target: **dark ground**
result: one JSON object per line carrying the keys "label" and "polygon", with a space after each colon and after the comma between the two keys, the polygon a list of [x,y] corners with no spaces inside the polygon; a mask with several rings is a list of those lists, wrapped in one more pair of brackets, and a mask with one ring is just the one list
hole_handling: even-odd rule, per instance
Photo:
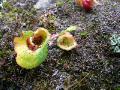
{"label": "dark ground", "polygon": [[[56,0],[56,3],[50,7],[46,10],[35,10],[33,7],[37,0],[11,0],[3,5],[6,8],[1,9],[0,16],[0,90],[54,90],[56,87],[56,90],[63,90],[61,89],[64,85],[64,90],[117,90],[118,87],[120,87],[120,54],[113,54],[110,48],[110,44],[109,37],[115,32],[120,33],[120,0],[100,0],[101,5],[97,6],[90,12],[86,12],[81,8],[75,5],[73,1],[67,0],[64,1],[60,0]],[[37,68],[31,70],[27,70],[23,69],[16,64],[15,59],[16,54],[14,51],[13,40],[15,36],[19,36],[22,30],[26,31],[27,30],[35,30],[39,27],[44,27],[48,29],[52,33],[56,33],[61,31],[65,29],[71,25],[77,25],[78,27],[76,31],[72,33],[75,37],[78,43],[78,47],[68,52],[62,50],[55,45],[49,47],[49,53],[48,57],[44,63]],[[21,6],[20,3],[24,3]]]}

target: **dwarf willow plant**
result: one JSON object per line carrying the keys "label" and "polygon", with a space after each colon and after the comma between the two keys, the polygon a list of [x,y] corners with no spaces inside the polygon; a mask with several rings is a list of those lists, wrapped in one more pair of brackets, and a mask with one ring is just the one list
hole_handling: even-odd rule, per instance
{"label": "dwarf willow plant", "polygon": [[14,48],[17,54],[16,61],[18,65],[26,69],[30,69],[34,68],[38,66],[46,59],[48,52],[48,44],[47,44],[49,40],[50,36],[49,32],[47,32],[49,31],[43,28],[40,28],[35,31],[36,32],[30,31],[25,31],[23,32],[21,37],[15,37],[14,40]]}
{"label": "dwarf willow plant", "polygon": [[120,35],[118,34],[113,34],[110,38],[111,43],[110,41],[110,43],[112,47],[114,53],[120,53]]}

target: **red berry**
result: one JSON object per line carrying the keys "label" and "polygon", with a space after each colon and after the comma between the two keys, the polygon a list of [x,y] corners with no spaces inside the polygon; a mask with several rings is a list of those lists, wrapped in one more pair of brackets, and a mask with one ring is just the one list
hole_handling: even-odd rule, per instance
{"label": "red berry", "polygon": [[83,0],[83,7],[86,11],[90,11],[92,9],[93,5],[93,0]]}

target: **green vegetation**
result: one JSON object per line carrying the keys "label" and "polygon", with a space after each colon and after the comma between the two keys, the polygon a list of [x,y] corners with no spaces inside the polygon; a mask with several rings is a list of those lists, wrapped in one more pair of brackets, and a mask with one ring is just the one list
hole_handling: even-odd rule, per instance
{"label": "green vegetation", "polygon": [[16,60],[17,64],[24,68],[29,69],[30,69],[34,68],[38,66],[46,59],[48,52],[47,44],[49,40],[50,36],[48,31],[47,30],[43,28],[39,28],[36,32],[29,31],[23,32],[23,36],[21,37],[16,37],[14,40],[15,47],[14,45],[14,47],[17,54]]}
{"label": "green vegetation", "polygon": [[111,43],[110,43],[113,50],[113,52],[118,53],[120,53],[120,35],[118,34],[112,34],[111,38],[110,39]]}
{"label": "green vegetation", "polygon": [[[117,31],[117,36],[120,36],[119,24],[120,2],[113,0],[101,0],[101,5],[95,7],[89,12],[85,12],[85,10],[77,5],[73,0],[53,0],[47,8],[43,9],[38,9],[36,10],[33,8],[37,0],[8,0],[4,5],[4,9],[2,6],[0,13],[0,83],[0,87],[4,90],[38,90],[36,89],[43,90],[52,90],[56,89],[62,90],[62,88],[69,90],[112,90],[119,89],[120,83],[119,85],[120,77],[119,66],[120,58],[118,53],[111,53],[110,45],[111,45],[113,52],[115,47],[118,46],[119,48],[118,41],[120,39],[115,39],[116,41],[112,40],[117,44],[111,44],[110,35]],[[69,27],[66,31],[74,35],[75,39],[78,44],[76,48],[72,50],[68,51],[62,50],[57,47],[57,40],[55,39],[54,40],[53,44],[48,46],[49,50],[48,54],[45,60],[41,59],[41,60],[36,59],[32,61],[32,59],[35,57],[31,55],[29,59],[26,54],[27,50],[23,50],[27,48],[22,48],[20,44],[19,49],[15,53],[14,47],[14,43],[13,39],[16,37],[20,37],[22,31],[27,34],[31,29],[32,33],[39,27],[43,27],[47,29],[52,33],[51,38],[57,38],[60,32],[64,33],[63,29],[71,25],[77,25],[76,31],[74,26]],[[16,57],[20,62],[22,57],[25,61],[26,64],[28,58],[29,64],[35,61],[39,64],[38,67],[28,70],[25,69],[16,64]],[[33,47],[32,48],[28,45],[33,45],[30,40],[34,41],[32,35],[28,37],[32,37],[32,39],[28,39],[30,43],[26,45],[21,44],[26,47],[28,47],[32,52]],[[63,39],[63,43],[64,43],[68,46],[72,45],[65,39]],[[34,52],[35,56],[40,56],[43,54],[36,55],[36,50]],[[42,65],[38,62],[43,60]],[[37,44],[41,44],[37,42],[33,42]],[[22,51],[26,51],[24,52],[21,54]],[[37,65],[33,63],[32,64]]]}
{"label": "green vegetation", "polygon": [[86,37],[90,34],[86,31],[83,31],[79,33],[81,37],[86,38],[88,38]]}
{"label": "green vegetation", "polygon": [[71,50],[77,46],[77,43],[75,39],[72,34],[69,33],[73,31],[74,31],[78,28],[75,26],[71,26],[69,27],[65,30],[61,31],[57,39],[57,46],[58,46],[62,49],[67,51]]}

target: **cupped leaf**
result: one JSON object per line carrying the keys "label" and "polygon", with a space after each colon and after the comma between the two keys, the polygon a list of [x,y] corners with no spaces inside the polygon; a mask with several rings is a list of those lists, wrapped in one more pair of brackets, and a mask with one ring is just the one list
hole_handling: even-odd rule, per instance
{"label": "cupped leaf", "polygon": [[69,32],[65,32],[61,34],[60,34],[57,40],[57,45],[62,49],[68,51],[76,47],[77,45],[77,44],[74,37],[73,38],[73,34],[72,36]]}
{"label": "cupped leaf", "polygon": [[34,32],[32,31],[28,31],[22,32],[22,36],[20,37],[15,37],[14,40],[14,47],[15,51],[17,54],[16,61],[18,65],[22,67],[27,69],[31,69],[36,67],[40,65],[46,58],[48,53],[48,44],[47,44],[49,40],[50,36],[49,32],[47,32],[49,31],[43,28],[40,28],[38,29]]}

